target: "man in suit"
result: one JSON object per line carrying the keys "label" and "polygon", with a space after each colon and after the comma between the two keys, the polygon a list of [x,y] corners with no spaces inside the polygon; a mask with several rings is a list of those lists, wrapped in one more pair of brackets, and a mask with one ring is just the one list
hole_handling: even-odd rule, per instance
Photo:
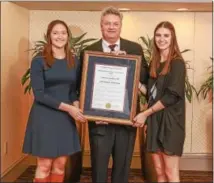
{"label": "man in suit", "polygon": [[[107,183],[107,173],[110,156],[112,155],[113,163],[111,181],[113,183],[128,183],[128,176],[130,168],[133,151],[135,142],[136,134],[136,128],[129,126],[108,123],[103,121],[98,121],[94,122],[89,122],[89,137],[91,152],[92,173],[92,177],[93,183]],[[91,45],[86,48],[81,54],[81,61],[84,61],[83,56],[85,50],[106,52],[110,52],[112,51],[116,54],[131,54],[138,55],[142,56],[142,66],[140,80],[142,84],[147,84],[148,74],[148,67],[146,62],[144,58],[142,49],[140,45],[134,42],[124,39],[120,38],[121,29],[122,25],[122,14],[115,7],[109,7],[102,11],[100,26],[101,25],[102,38],[98,41]]]}

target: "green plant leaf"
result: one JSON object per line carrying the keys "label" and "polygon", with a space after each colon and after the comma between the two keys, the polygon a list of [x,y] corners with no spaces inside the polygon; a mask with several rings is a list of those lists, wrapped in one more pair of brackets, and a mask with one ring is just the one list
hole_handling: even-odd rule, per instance
{"label": "green plant leaf", "polygon": [[36,41],[35,44],[37,46],[43,46],[47,44],[45,41]]}
{"label": "green plant leaf", "polygon": [[75,44],[75,46],[80,46],[86,43],[97,40],[93,38],[89,38],[89,39],[82,40],[81,42]]}
{"label": "green plant leaf", "polygon": [[145,37],[143,36],[140,37],[140,38],[144,44],[145,44],[147,48],[149,48],[149,44]]}
{"label": "green plant leaf", "polygon": [[147,102],[145,95],[141,94],[140,95],[140,103],[142,104],[146,104]]}
{"label": "green plant leaf", "polygon": [[26,86],[24,92],[25,95],[28,91],[30,93],[31,88],[31,84],[30,84]]}
{"label": "green plant leaf", "polygon": [[22,80],[21,84],[23,85],[27,82],[25,81],[28,81],[30,77],[30,75],[26,77],[21,78],[23,79]]}
{"label": "green plant leaf", "polygon": [[188,78],[186,76],[185,81],[185,91],[186,97],[190,103],[192,99],[192,94],[193,94],[192,90],[191,85],[189,82]]}
{"label": "green plant leaf", "polygon": [[184,53],[192,50],[189,49],[186,49],[182,51],[181,52],[182,55]]}
{"label": "green plant leaf", "polygon": [[[197,93],[198,98],[200,95],[203,97],[204,100],[206,98],[209,91],[212,90],[213,90],[213,71],[211,70],[211,72],[209,72],[209,74],[207,78],[201,85],[198,92]],[[210,66],[206,69],[209,70],[212,69],[212,67],[213,66]],[[214,58],[210,57],[210,60],[213,61],[213,59]]]}
{"label": "green plant leaf", "polygon": [[36,48],[32,48],[25,51],[28,51],[26,52],[36,50]]}
{"label": "green plant leaf", "polygon": [[22,77],[22,78],[27,77],[30,73],[30,68],[28,68]]}
{"label": "green plant leaf", "polygon": [[83,34],[77,37],[74,37],[70,38],[70,44],[71,46],[74,45],[80,41],[87,33],[83,33]]}
{"label": "green plant leaf", "polygon": [[153,38],[150,39],[148,35],[147,34],[148,44],[148,48],[150,51],[151,52],[152,51],[153,43]]}

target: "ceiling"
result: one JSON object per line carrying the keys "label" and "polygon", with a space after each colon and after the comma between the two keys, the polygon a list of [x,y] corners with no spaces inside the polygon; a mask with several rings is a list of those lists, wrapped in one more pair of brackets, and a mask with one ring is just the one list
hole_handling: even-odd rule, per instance
{"label": "ceiling", "polygon": [[14,1],[12,2],[27,9],[32,10],[41,10],[74,11],[99,11],[108,6],[114,6],[118,8],[129,8],[131,12],[132,11],[176,11],[176,9],[181,8],[185,8],[189,9],[184,11],[197,12],[212,12],[212,2],[193,2],[189,0],[188,2],[160,2],[161,0],[157,1],[159,2],[150,2],[134,1],[136,2],[130,1],[96,1],[91,2],[87,1],[62,1],[64,2],[56,1],[50,1],[52,2],[44,1]]}

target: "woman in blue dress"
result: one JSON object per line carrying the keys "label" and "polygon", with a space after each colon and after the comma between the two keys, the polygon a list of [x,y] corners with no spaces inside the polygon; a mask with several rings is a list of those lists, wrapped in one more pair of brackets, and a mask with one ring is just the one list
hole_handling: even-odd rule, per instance
{"label": "woman in blue dress", "polygon": [[82,122],[87,122],[79,107],[77,92],[77,87],[79,80],[78,75],[79,77],[80,66],[79,62],[70,49],[68,41],[70,37],[68,27],[65,22],[58,20],[54,20],[48,25],[47,34],[47,42],[42,53],[33,58],[31,65],[31,81],[34,97],[34,101],[30,113],[27,125],[23,148],[23,152],[37,157],[37,166],[35,174],[34,182],[63,182],[66,161],[68,156],[77,152],[80,151],[80,145],[78,133],[76,127],[75,121]]}

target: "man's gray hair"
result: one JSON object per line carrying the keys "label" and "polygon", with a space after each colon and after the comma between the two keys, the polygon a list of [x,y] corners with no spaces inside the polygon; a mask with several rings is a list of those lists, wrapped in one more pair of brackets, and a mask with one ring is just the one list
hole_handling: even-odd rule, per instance
{"label": "man's gray hair", "polygon": [[120,18],[122,22],[123,17],[122,13],[115,7],[112,6],[108,7],[104,9],[103,10],[101,16],[101,21],[103,17],[107,15],[111,15],[109,14],[115,15],[119,17],[120,17]]}

